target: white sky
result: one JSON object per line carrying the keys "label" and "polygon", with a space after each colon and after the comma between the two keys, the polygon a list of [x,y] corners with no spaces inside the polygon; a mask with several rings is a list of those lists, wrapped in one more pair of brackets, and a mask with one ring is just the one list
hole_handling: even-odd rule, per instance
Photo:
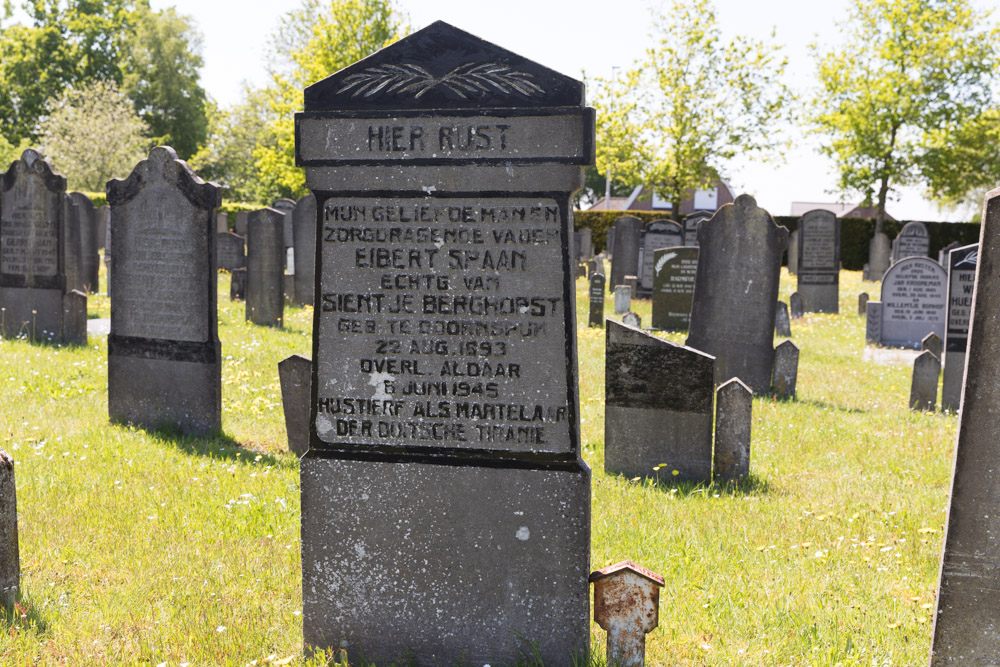
{"label": "white sky", "polygon": [[[494,4],[475,0],[397,0],[414,30],[440,19],[570,76],[579,77],[584,70],[590,75],[610,77],[612,65],[627,69],[654,42],[648,33],[649,7],[661,4],[645,0],[555,2],[551,0],[503,0]],[[300,4],[299,0],[151,0],[154,9],[172,5],[195,20],[203,35],[203,87],[224,107],[239,100],[244,81],[258,86],[266,83],[265,47],[282,15]],[[725,35],[743,34],[765,39],[774,27],[777,42],[784,45],[790,64],[790,85],[804,96],[812,84],[813,62],[806,47],[823,33],[822,43],[836,43],[835,23],[845,18],[849,0],[715,0],[720,26]],[[815,153],[813,137],[794,136],[794,147],[785,157],[784,164],[733,164],[728,171],[729,181],[736,193],[749,192],[774,215],[788,215],[791,201],[838,201],[838,196],[830,193],[836,184],[832,165]],[[947,214],[922,198],[919,190],[907,190],[887,207],[890,213],[901,219],[966,220],[969,214]],[[1000,0],[981,0],[982,6],[996,10]]]}

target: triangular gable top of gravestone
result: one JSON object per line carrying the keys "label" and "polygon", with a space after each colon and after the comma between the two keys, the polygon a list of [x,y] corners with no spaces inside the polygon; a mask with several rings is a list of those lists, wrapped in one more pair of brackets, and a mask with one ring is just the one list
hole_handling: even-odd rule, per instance
{"label": "triangular gable top of gravestone", "polygon": [[578,107],[584,105],[584,86],[581,82],[554,71],[442,21],[437,21],[306,88],[304,94],[305,112],[342,110],[407,109],[456,109],[508,107]]}
{"label": "triangular gable top of gravestone", "polygon": [[799,351],[799,348],[790,340],[786,340],[774,348],[776,352],[780,350],[780,351],[784,352],[789,353],[793,351]]}
{"label": "triangular gable top of gravestone", "polygon": [[601,580],[623,571],[629,571],[648,580],[661,587],[665,585],[665,579],[660,575],[630,560],[626,560],[616,564],[597,570],[590,574],[588,581],[591,583]]}
{"label": "triangular gable top of gravestone", "polygon": [[203,181],[184,161],[178,159],[175,150],[168,146],[156,146],[150,152],[148,158],[140,161],[126,179],[112,179],[107,182],[107,198],[110,205],[122,205],[128,202],[154,181],[159,181],[177,189],[195,206],[202,209],[210,209],[221,205],[222,189],[217,184]]}
{"label": "triangular gable top of gravestone", "polygon": [[18,174],[31,172],[41,176],[47,188],[51,191],[65,191],[66,185],[66,177],[56,173],[52,167],[37,150],[29,148],[22,152],[20,159],[13,161],[6,172],[0,175],[0,190],[8,190],[13,187]]}

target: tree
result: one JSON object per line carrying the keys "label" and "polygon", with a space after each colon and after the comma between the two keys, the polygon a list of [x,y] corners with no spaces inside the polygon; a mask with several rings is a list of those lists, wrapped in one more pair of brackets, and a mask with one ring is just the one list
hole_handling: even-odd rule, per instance
{"label": "tree", "polygon": [[779,58],[780,47],[741,37],[723,44],[711,0],[676,0],[668,14],[654,15],[654,31],[659,43],[613,87],[607,79],[597,79],[597,167],[604,174],[610,168],[614,179],[629,183],[643,183],[673,204],[673,217],[679,217],[681,201],[692,191],[707,186],[724,171],[726,162],[738,154],[770,157],[781,144],[780,124],[791,119],[793,95],[781,81],[787,61]]}
{"label": "tree", "polygon": [[855,0],[847,20],[840,26],[844,41],[840,48],[821,54],[815,46],[820,89],[813,102],[812,123],[816,131],[828,138],[821,150],[838,164],[840,190],[860,195],[877,206],[876,232],[882,232],[887,199],[896,187],[926,182],[942,194],[955,189],[947,184],[949,165],[977,139],[976,127],[990,103],[997,70],[996,28],[983,29],[987,15],[973,10],[967,0]]}
{"label": "tree", "polygon": [[204,142],[207,134],[206,95],[199,82],[199,68],[204,64],[200,55],[201,37],[193,27],[189,17],[178,15],[173,7],[155,13],[146,5],[140,5],[133,15],[134,30],[123,40],[129,57],[122,60],[122,91],[129,97],[160,143],[170,144],[182,159],[188,159]]}
{"label": "tree", "polygon": [[127,176],[138,161],[144,158],[150,142],[146,135],[148,131],[146,124],[136,113],[131,101],[121,93],[112,81],[95,81],[80,88],[68,90],[50,104],[52,111],[41,125],[41,149],[56,169],[66,176],[70,188],[102,192],[110,178]]}

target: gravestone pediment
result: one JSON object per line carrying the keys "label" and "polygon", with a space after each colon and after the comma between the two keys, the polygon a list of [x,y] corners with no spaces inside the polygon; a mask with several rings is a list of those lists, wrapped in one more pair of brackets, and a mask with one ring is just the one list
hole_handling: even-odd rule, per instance
{"label": "gravestone pediment", "polygon": [[582,83],[477,37],[442,21],[438,21],[404,38],[306,88],[304,92],[305,111],[351,110],[422,109],[583,106],[584,88]]}

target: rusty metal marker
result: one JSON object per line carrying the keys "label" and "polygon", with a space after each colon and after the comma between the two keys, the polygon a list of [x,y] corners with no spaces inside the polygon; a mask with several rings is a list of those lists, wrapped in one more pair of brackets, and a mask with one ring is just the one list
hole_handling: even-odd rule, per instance
{"label": "rusty metal marker", "polygon": [[622,667],[642,667],[645,663],[645,635],[658,626],[659,589],[665,584],[663,577],[636,563],[627,560],[591,573],[589,580],[594,584],[594,620],[608,633],[607,644],[607,664]]}

